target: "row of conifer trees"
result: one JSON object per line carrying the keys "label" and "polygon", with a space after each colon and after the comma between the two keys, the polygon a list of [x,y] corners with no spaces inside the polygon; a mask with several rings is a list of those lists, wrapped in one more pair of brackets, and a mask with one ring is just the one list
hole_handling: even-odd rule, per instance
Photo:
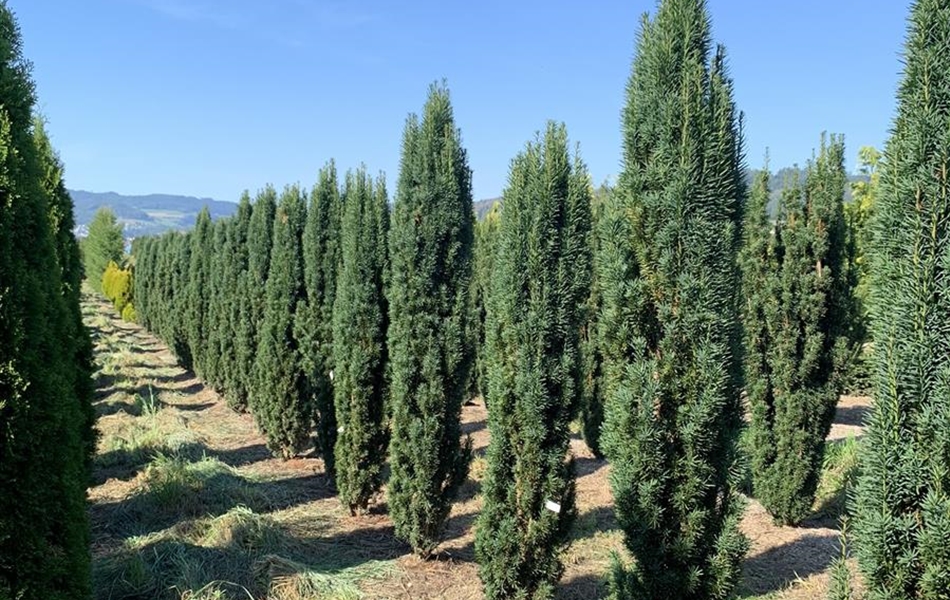
{"label": "row of conifer trees", "polygon": [[[786,181],[777,210],[769,211],[770,177],[766,169],[746,189],[741,125],[723,47],[713,47],[705,1],[662,0],[654,18],[643,20],[623,114],[623,170],[615,189],[594,195],[583,163],[570,152],[564,127],[551,124],[512,161],[502,205],[476,226],[471,210],[471,176],[445,88],[433,87],[421,118],[408,119],[393,213],[382,184],[361,170],[347,175],[341,189],[332,164],[323,170],[307,206],[300,189],[264,190],[253,203],[245,197],[236,217],[213,224],[205,212],[193,232],[138,241],[135,297],[141,319],[236,406],[250,408],[274,451],[289,456],[307,447],[312,431],[346,506],[359,513],[380,488],[383,462],[390,461],[389,507],[398,534],[424,556],[434,551],[452,501],[467,472],[471,448],[461,437],[460,404],[476,391],[486,398],[491,439],[475,548],[488,598],[549,598],[563,569],[560,559],[574,515],[574,466],[568,451],[570,425],[580,410],[588,445],[610,461],[615,509],[634,563],[611,574],[612,594],[622,598],[723,598],[734,594],[747,542],[739,531],[740,439],[746,392],[754,494],[779,522],[795,524],[809,515],[846,361],[858,343],[853,239],[843,215],[844,147],[841,138],[824,139],[800,179]],[[883,598],[938,598],[949,586],[946,554],[949,450],[947,258],[950,243],[946,164],[947,75],[950,1],[920,0],[913,7],[898,120],[885,160],[882,206],[873,226],[871,314],[876,351],[876,402],[854,510],[854,541],[868,587]]]}
{"label": "row of conifer trees", "polygon": [[92,342],[83,324],[79,301],[83,269],[74,229],[73,203],[65,187],[63,167],[35,110],[36,98],[30,63],[23,57],[20,32],[7,3],[0,3],[0,599],[73,599],[90,597],[90,570],[89,528],[85,497],[95,445],[92,374]]}
{"label": "row of conifer trees", "polygon": [[233,217],[212,222],[206,210],[200,214],[193,231],[135,240],[134,295],[139,321],[166,340],[181,360],[224,394],[234,408],[250,410],[273,452],[289,458],[313,446],[321,454],[345,505],[355,513],[364,511],[382,486],[383,466],[388,456],[392,474],[389,480],[389,506],[399,534],[424,556],[435,548],[454,496],[469,471],[470,447],[461,441],[460,414],[468,390],[474,355],[470,341],[470,294],[474,232],[470,175],[446,88],[434,85],[421,117],[411,117],[406,125],[400,178],[392,215],[383,177],[371,177],[363,167],[339,179],[334,163],[325,166],[308,198],[297,186],[263,189],[252,202],[246,194]]}

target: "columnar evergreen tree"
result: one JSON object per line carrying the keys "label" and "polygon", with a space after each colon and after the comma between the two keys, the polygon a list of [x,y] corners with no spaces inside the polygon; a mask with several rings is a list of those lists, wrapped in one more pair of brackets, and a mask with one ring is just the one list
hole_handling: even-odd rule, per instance
{"label": "columnar evergreen tree", "polygon": [[302,236],[306,216],[304,199],[297,186],[290,186],[282,193],[274,218],[273,243],[265,292],[264,318],[259,331],[259,340],[254,368],[255,385],[251,390],[249,405],[259,427],[266,436],[268,447],[286,459],[304,449],[312,426],[312,406],[307,393],[305,377],[301,366],[300,353],[294,334],[294,319],[298,304],[306,298],[303,280]]}
{"label": "columnar evergreen tree", "polygon": [[488,291],[495,274],[494,269],[500,219],[500,204],[495,202],[482,220],[477,222],[475,226],[473,281],[471,286],[473,301],[472,337],[475,348],[475,361],[473,371],[471,395],[487,396],[487,372],[486,323]]}
{"label": "columnar evergreen tree", "polygon": [[[600,443],[601,430],[604,418],[604,391],[602,383],[603,372],[602,365],[603,360],[599,344],[598,328],[601,306],[601,294],[600,284],[595,271],[592,275],[590,290],[585,306],[585,311],[581,335],[582,383],[581,393],[582,431],[586,445],[596,457],[603,458],[603,453]],[[607,195],[614,192],[603,185],[600,191],[592,196],[591,209],[591,250],[593,257],[599,253],[599,228]]]}
{"label": "columnar evergreen tree", "polygon": [[204,378],[207,383],[218,391],[223,391],[222,383],[222,344],[232,344],[232,335],[227,326],[228,296],[227,282],[225,278],[228,270],[227,264],[233,257],[227,254],[227,242],[230,219],[218,219],[213,225],[208,278],[208,292],[206,310],[206,330]]}
{"label": "columnar evergreen tree", "polygon": [[579,404],[581,389],[580,331],[590,284],[591,187],[586,168],[578,157],[570,158],[565,126],[550,123],[544,135],[514,159],[504,195],[504,218],[500,224],[499,245],[488,309],[489,431],[488,469],[483,489],[484,505],[477,524],[476,553],[487,598],[552,598],[563,569],[559,554],[569,543],[569,529],[576,515],[574,461],[567,458],[571,424]]}
{"label": "columnar evergreen tree", "polygon": [[795,524],[810,515],[823,460],[824,446],[841,389],[843,371],[848,355],[848,325],[853,316],[848,274],[843,199],[846,177],[844,167],[844,145],[841,138],[832,137],[829,145],[823,140],[818,158],[808,165],[804,182],[787,182],[774,225],[767,214],[769,173],[763,172],[756,179],[744,227],[745,243],[742,253],[748,399],[751,410],[752,469],[755,495],[780,524]]}
{"label": "columnar evergreen tree", "polygon": [[81,284],[83,277],[82,259],[78,243],[74,234],[75,221],[72,201],[65,184],[63,163],[54,149],[46,132],[45,120],[34,117],[34,140],[40,165],[43,188],[47,196],[50,226],[62,275],[62,297],[71,318],[69,340],[75,343],[73,363],[77,371],[74,381],[75,394],[84,420],[81,428],[87,473],[91,475],[92,461],[96,448],[97,434],[95,428],[96,413],[92,405],[94,394],[92,375],[95,370],[91,337],[83,322],[80,306]]}
{"label": "columnar evergreen tree", "polygon": [[19,29],[6,2],[0,6],[0,232],[0,484],[0,597],[22,600],[67,600],[90,597],[89,527],[84,494],[88,478],[85,460],[89,444],[88,419],[83,413],[84,399],[77,395],[86,387],[76,378],[87,377],[86,365],[78,364],[82,332],[75,327],[75,291],[67,287],[77,283],[73,252],[63,234],[63,223],[72,216],[67,196],[50,197],[49,169],[56,160],[37,145],[32,126],[35,97],[29,62],[23,56]]}
{"label": "columnar evergreen tree", "polygon": [[84,266],[85,276],[90,286],[95,290],[101,293],[101,283],[102,275],[110,261],[121,264],[124,252],[123,229],[117,220],[115,214],[110,207],[101,207],[96,212],[88,227],[87,235],[82,245],[82,251]]}
{"label": "columnar evergreen tree", "polygon": [[210,287],[214,228],[208,208],[204,206],[198,215],[195,226],[190,235],[191,247],[187,276],[185,326],[189,348],[195,370],[202,377],[206,376],[206,368],[208,333],[208,309],[210,302]]}
{"label": "columnar evergreen tree", "polygon": [[336,440],[336,482],[341,500],[353,514],[364,511],[372,497],[379,491],[387,441],[385,420],[387,307],[384,291],[384,278],[387,264],[388,202],[382,176],[375,182],[362,170],[347,175],[345,191],[345,213],[342,224],[342,263],[333,313],[334,391],[339,434]]}
{"label": "columnar evergreen tree", "polygon": [[874,344],[874,404],[869,421],[852,508],[853,543],[870,599],[912,598],[922,600],[945,598],[950,587],[950,399],[950,0],[919,0],[912,5],[896,116],[885,151],[878,199],[872,219],[874,242],[871,257],[871,321]]}
{"label": "columnar evergreen tree", "polygon": [[603,306],[599,325],[607,403],[601,443],[612,464],[611,480],[617,517],[635,562],[628,570],[617,564],[611,584],[614,597],[696,599],[730,597],[738,580],[746,542],[738,529],[740,508],[735,488],[738,433],[741,425],[741,362],[736,260],[744,200],[740,130],[722,47],[711,54],[709,17],[703,0],[662,0],[653,20],[644,19],[627,91],[627,102],[623,117],[624,161],[617,193],[609,197],[601,230],[598,270]]}
{"label": "columnar evergreen tree", "polygon": [[164,338],[169,344],[182,365],[190,370],[194,365],[194,355],[192,351],[191,318],[194,314],[190,300],[192,252],[195,245],[192,240],[194,236],[192,231],[172,237],[172,247],[176,250],[171,265],[171,274],[168,287],[168,308],[166,314],[166,326],[169,332]]}
{"label": "columnar evergreen tree", "polygon": [[471,440],[461,443],[460,417],[474,355],[468,339],[474,215],[472,209],[471,174],[452,111],[448,90],[435,84],[431,88],[421,119],[411,115],[406,123],[390,241],[391,274],[389,348],[391,364],[392,434],[390,452],[392,473],[388,488],[390,513],[398,536],[408,542],[418,554],[428,557],[437,545],[453,499],[467,475],[471,454]]}
{"label": "columnar evergreen tree", "polygon": [[220,337],[221,384],[229,405],[238,408],[244,405],[246,397],[241,377],[239,347],[240,339],[236,339],[241,329],[241,315],[245,299],[241,294],[246,288],[240,284],[248,268],[248,233],[252,211],[249,195],[245,192],[242,196],[237,210],[228,227],[225,251],[226,257],[223,285],[225,296],[223,300],[227,307],[222,326],[224,332]]}
{"label": "columnar evergreen tree", "polygon": [[337,278],[341,262],[340,231],[343,204],[340,196],[335,165],[332,161],[319,172],[318,182],[312,191],[303,240],[305,286],[307,299],[298,312],[298,338],[303,366],[313,398],[317,421],[317,446],[324,458],[327,473],[333,476],[335,470],[334,458],[337,429],[333,388],[330,374],[333,369],[333,320]]}
{"label": "columnar evergreen tree", "polygon": [[269,186],[257,195],[253,206],[247,233],[247,270],[240,275],[238,285],[239,307],[239,322],[236,328],[237,338],[237,380],[242,384],[234,388],[232,406],[239,409],[246,406],[248,397],[255,385],[254,365],[258,351],[259,330],[264,316],[266,283],[269,271],[274,221],[276,210],[276,191]]}

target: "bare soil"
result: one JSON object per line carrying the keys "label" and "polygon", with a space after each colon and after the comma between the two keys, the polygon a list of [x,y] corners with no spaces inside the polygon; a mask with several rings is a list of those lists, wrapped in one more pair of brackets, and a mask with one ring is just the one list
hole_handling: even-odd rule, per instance
{"label": "bare soil", "polygon": [[[100,445],[94,485],[89,492],[94,561],[102,562],[117,554],[136,530],[123,521],[122,507],[142,491],[144,470],[151,455],[138,456],[131,450],[142,437],[160,431],[158,443],[187,449],[189,456],[216,458],[259,487],[269,501],[254,509],[271,517],[295,537],[351,566],[372,561],[387,561],[392,567],[379,576],[367,577],[358,584],[365,598],[436,599],[466,600],[482,598],[474,555],[474,522],[481,506],[479,488],[485,469],[484,453],[488,443],[487,413],[480,400],[463,407],[464,432],[472,437],[476,456],[459,501],[454,505],[438,557],[425,561],[415,558],[396,537],[385,511],[384,495],[369,515],[353,517],[340,506],[325,475],[322,459],[308,456],[286,461],[271,456],[250,415],[231,410],[220,396],[179,365],[163,343],[136,324],[121,322],[108,304],[87,295],[83,311],[96,343],[98,367],[96,408],[99,414]],[[746,563],[742,597],[793,600],[825,597],[828,565],[839,554],[838,525],[833,519],[819,519],[796,528],[776,526],[758,502],[750,499],[741,527],[752,543]],[[596,599],[605,593],[604,580],[614,553],[626,556],[612,508],[608,463],[593,457],[577,435],[570,444],[578,465],[577,497],[579,512],[574,541],[564,558],[566,567],[558,597],[564,599]],[[869,398],[843,397],[830,438],[835,440],[862,434],[861,424],[869,405]],[[97,598],[111,598],[109,589],[97,588]],[[167,523],[168,528],[178,526],[192,516],[183,514],[179,521]]]}

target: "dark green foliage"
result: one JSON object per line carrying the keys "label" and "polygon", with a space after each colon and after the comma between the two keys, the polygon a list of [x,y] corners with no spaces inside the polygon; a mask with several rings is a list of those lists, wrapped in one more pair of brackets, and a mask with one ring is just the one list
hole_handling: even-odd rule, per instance
{"label": "dark green foliage", "polygon": [[90,286],[98,292],[102,292],[101,283],[103,274],[110,261],[121,265],[124,252],[124,244],[122,227],[117,221],[114,213],[108,206],[98,209],[88,227],[88,234],[83,243],[82,250],[85,276]]}
{"label": "dark green foliage", "polygon": [[494,269],[499,225],[500,221],[501,205],[496,201],[488,211],[483,219],[476,223],[475,230],[473,280],[471,285],[473,318],[471,322],[472,342],[475,348],[475,358],[470,395],[481,395],[484,399],[487,394],[488,385],[487,380],[486,329],[487,300],[489,288],[495,274]]}
{"label": "dark green foliage", "polygon": [[474,218],[471,194],[471,173],[454,119],[447,88],[432,86],[421,120],[413,114],[406,123],[390,241],[391,267],[389,349],[391,363],[392,437],[390,455],[392,473],[388,489],[389,507],[397,535],[408,542],[417,554],[428,557],[437,545],[453,500],[466,476],[471,455],[471,440],[461,443],[460,410],[466,396],[473,354],[468,335]]}
{"label": "dark green foliage", "polygon": [[743,275],[747,394],[751,412],[752,470],[755,496],[780,524],[796,524],[810,514],[821,471],[826,436],[830,430],[850,344],[846,336],[852,314],[852,291],[847,270],[846,234],[842,203],[845,181],[843,140],[832,137],[829,145],[823,140],[818,158],[807,166],[805,180],[786,183],[774,224],[767,213],[769,175],[765,170],[756,177],[744,227],[745,242],[741,256]]}
{"label": "dark green foliage", "polygon": [[272,187],[268,186],[259,194],[254,202],[247,233],[247,269],[239,276],[238,285],[239,307],[238,324],[236,328],[237,340],[237,355],[236,380],[242,384],[234,389],[231,404],[237,408],[245,407],[255,383],[254,370],[255,358],[257,354],[259,330],[264,316],[265,300],[264,296],[269,267],[276,206],[276,193]]}
{"label": "dark green foliage", "polygon": [[[598,320],[600,316],[602,291],[595,271],[592,275],[589,294],[585,305],[581,333],[582,384],[581,391],[582,431],[585,442],[593,454],[599,458],[603,457],[600,441],[601,430],[604,418],[604,388],[602,383],[603,371],[603,359],[599,345],[598,328]],[[598,231],[604,209],[605,197],[614,191],[602,187],[600,192],[592,196],[591,205],[591,228],[594,233],[591,237],[591,251],[593,256],[598,255],[600,243]]]}
{"label": "dark green foliage", "polygon": [[185,327],[190,353],[195,371],[202,377],[206,377],[206,371],[208,336],[208,311],[210,302],[212,257],[213,249],[213,225],[207,206],[199,213],[195,226],[190,235],[191,248],[187,274],[187,295],[185,301],[186,310],[183,315],[186,322]]}
{"label": "dark green foliage", "polygon": [[305,202],[299,189],[294,186],[284,189],[274,218],[273,241],[265,293],[264,315],[259,332],[259,340],[254,368],[254,386],[250,389],[249,405],[259,427],[267,438],[268,448],[286,458],[299,453],[306,445],[312,425],[312,408],[300,359],[300,353],[294,333],[294,320],[298,304],[306,298],[303,280],[302,238],[305,219]]}
{"label": "dark green foliage", "polygon": [[81,362],[84,332],[77,328],[77,270],[75,250],[66,237],[73,207],[61,185],[62,170],[41,131],[35,139],[33,127],[34,90],[29,64],[23,57],[19,30],[7,3],[0,3],[0,491],[0,598],[23,600],[70,600],[90,596],[89,526],[84,495],[88,476],[86,464],[91,438],[84,394],[88,387],[88,365]]}
{"label": "dark green foliage", "polygon": [[82,257],[73,231],[75,226],[73,203],[65,184],[63,164],[50,142],[43,119],[34,117],[34,139],[40,164],[42,185],[47,195],[50,226],[62,275],[62,297],[70,316],[70,333],[68,337],[75,342],[73,363],[77,371],[74,383],[75,394],[84,420],[81,430],[83,441],[87,474],[91,475],[92,461],[96,449],[97,433],[95,429],[96,414],[92,404],[94,393],[92,375],[95,370],[92,340],[83,322],[80,307],[81,285],[83,277]]}
{"label": "dark green foliage", "polygon": [[578,409],[581,392],[580,330],[590,286],[591,188],[586,168],[578,158],[570,158],[566,128],[551,123],[544,134],[513,161],[504,198],[504,217],[500,225],[499,244],[488,306],[488,394],[490,442],[487,475],[483,485],[484,506],[479,517],[476,541],[476,555],[487,599],[551,599],[563,570],[559,555],[569,542],[569,529],[576,515],[574,461],[567,459],[571,423]]}
{"label": "dark green foliage", "polygon": [[387,262],[387,239],[389,219],[388,202],[382,176],[375,183],[361,170],[347,175],[345,193],[345,214],[342,224],[342,262],[333,312],[334,392],[339,432],[335,446],[336,482],[342,503],[353,513],[363,512],[371,499],[380,489],[387,442],[385,418],[387,305],[384,293],[384,278]]}
{"label": "dark green foliage", "polygon": [[327,473],[333,476],[335,471],[334,458],[337,429],[333,387],[330,373],[333,369],[333,316],[338,272],[341,264],[340,231],[343,204],[340,196],[335,165],[332,161],[320,171],[317,185],[312,190],[303,239],[304,271],[307,301],[298,308],[297,334],[303,368],[307,378],[317,417],[317,445],[324,458]]}
{"label": "dark green foliage", "polygon": [[600,230],[597,275],[603,296],[598,339],[603,356],[606,403],[601,445],[612,464],[611,481],[618,520],[635,562],[628,570],[617,564],[610,587],[617,598],[728,598],[734,593],[747,543],[737,528],[741,507],[736,491],[737,440],[742,421],[740,404],[741,370],[737,258],[743,205],[741,136],[723,49],[711,53],[710,24],[703,0],[662,0],[653,21],[644,18],[628,87],[624,121],[624,162],[616,193],[608,197]]}
{"label": "dark green foliage", "polygon": [[206,382],[218,391],[223,391],[223,377],[222,350],[224,345],[231,346],[233,342],[233,336],[228,325],[229,299],[230,290],[226,278],[230,269],[229,264],[234,258],[228,254],[228,232],[230,219],[219,219],[213,226],[208,282],[208,290],[206,321],[206,337],[204,367],[204,377]]}
{"label": "dark green foliage", "polygon": [[950,0],[919,0],[913,4],[904,56],[904,76],[897,95],[897,114],[884,154],[879,193],[872,217],[870,310],[874,353],[874,403],[867,430],[861,469],[851,507],[853,543],[870,599],[945,599],[950,588],[950,404]]}
{"label": "dark green foliage", "polygon": [[241,409],[246,403],[246,393],[240,370],[241,316],[246,300],[241,294],[247,290],[241,283],[248,269],[248,233],[252,211],[249,195],[245,192],[242,196],[236,213],[227,227],[224,267],[222,276],[224,295],[222,299],[227,308],[222,323],[223,331],[219,333],[220,355],[220,381],[226,398],[230,406]]}
{"label": "dark green foliage", "polygon": [[169,304],[166,314],[166,323],[169,333],[165,338],[183,366],[189,369],[194,367],[194,357],[191,341],[191,327],[192,323],[190,319],[194,314],[191,303],[191,255],[194,245],[192,241],[193,232],[172,236],[174,252],[168,288]]}

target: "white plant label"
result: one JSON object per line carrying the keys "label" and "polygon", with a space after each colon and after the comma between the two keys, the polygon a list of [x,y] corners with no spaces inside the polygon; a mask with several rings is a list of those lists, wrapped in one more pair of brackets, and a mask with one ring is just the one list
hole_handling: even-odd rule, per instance
{"label": "white plant label", "polygon": [[549,510],[555,513],[559,514],[561,510],[561,505],[557,503],[550,500],[545,501],[545,507]]}

